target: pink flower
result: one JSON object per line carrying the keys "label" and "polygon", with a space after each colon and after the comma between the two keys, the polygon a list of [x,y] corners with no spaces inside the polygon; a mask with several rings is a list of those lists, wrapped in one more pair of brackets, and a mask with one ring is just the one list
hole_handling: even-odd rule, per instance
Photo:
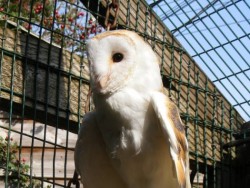
{"label": "pink flower", "polygon": [[84,16],[84,12],[80,12],[79,11],[78,16]]}
{"label": "pink flower", "polygon": [[69,17],[68,20],[69,22],[73,22],[73,18]]}

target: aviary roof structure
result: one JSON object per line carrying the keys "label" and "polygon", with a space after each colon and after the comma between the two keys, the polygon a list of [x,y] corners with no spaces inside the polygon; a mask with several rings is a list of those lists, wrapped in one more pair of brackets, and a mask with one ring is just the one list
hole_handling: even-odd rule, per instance
{"label": "aviary roof structure", "polygon": [[210,79],[237,110],[246,121],[250,121],[250,13],[250,1],[244,0],[177,0],[147,0],[147,2],[170,30],[173,35],[177,38],[186,50],[194,59],[207,75]]}

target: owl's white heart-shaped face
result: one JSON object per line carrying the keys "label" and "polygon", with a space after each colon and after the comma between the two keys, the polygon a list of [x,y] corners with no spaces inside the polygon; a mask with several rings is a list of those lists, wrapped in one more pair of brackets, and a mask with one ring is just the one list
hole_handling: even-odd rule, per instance
{"label": "owl's white heart-shaped face", "polygon": [[131,38],[121,35],[114,34],[112,35],[107,35],[103,34],[95,37],[88,42],[87,46],[90,69],[92,89],[97,92],[103,93],[103,94],[107,93],[111,93],[119,88],[127,82],[132,70],[135,65],[135,60],[134,58],[136,54],[135,45]]}
{"label": "owl's white heart-shaped face", "polygon": [[[151,84],[156,85],[152,82],[161,82],[159,71],[158,61],[154,53],[150,47],[135,33],[130,31],[124,30],[118,30],[114,31],[109,31],[98,35],[88,41],[87,45],[87,49],[90,69],[91,85],[93,92],[101,94],[108,94],[113,93],[122,88],[127,87],[133,87],[143,91],[142,86],[149,84],[149,89]],[[156,76],[158,78],[155,80]]]}

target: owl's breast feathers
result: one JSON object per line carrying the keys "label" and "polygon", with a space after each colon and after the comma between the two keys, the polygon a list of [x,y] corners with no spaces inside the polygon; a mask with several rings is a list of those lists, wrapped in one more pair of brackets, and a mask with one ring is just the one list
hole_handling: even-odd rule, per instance
{"label": "owl's breast feathers", "polygon": [[[100,108],[96,107],[102,115],[98,117],[104,117],[98,120],[98,124],[102,133],[111,157],[115,161],[113,164],[124,177],[130,178],[131,171],[128,169],[141,168],[145,170],[140,170],[137,172],[146,175],[147,179],[149,175],[158,181],[157,175],[158,177],[160,173],[170,181],[175,188],[178,183],[180,187],[190,187],[189,178],[188,149],[184,127],[180,119],[177,107],[160,92],[146,93],[138,93],[137,91],[129,89],[124,89],[107,98],[103,101],[99,103]],[[161,161],[163,165],[155,166],[155,161]],[[136,160],[140,159],[140,163]]]}
{"label": "owl's breast feathers", "polygon": [[[161,91],[163,86],[157,57],[150,46],[140,37],[134,32],[123,30],[106,32],[95,37],[88,42],[87,46],[90,68],[90,81],[93,92],[93,100],[96,108],[94,113],[91,116],[91,120],[86,120],[80,133],[76,150],[76,163],[81,164],[78,168],[84,182],[90,182],[95,180],[97,173],[102,179],[102,185],[96,183],[95,186],[87,185],[86,188],[108,188],[113,187],[118,188],[130,187],[137,188],[163,188],[167,187],[176,188],[190,188],[190,183],[189,179],[188,146],[184,129],[177,108]],[[117,184],[112,186],[112,177],[107,174],[109,173],[113,175]],[[94,161],[98,161],[102,158],[102,162],[97,162],[96,166]],[[91,145],[96,147],[91,151]],[[77,155],[85,155],[84,158]],[[85,149],[85,154],[81,151]]]}

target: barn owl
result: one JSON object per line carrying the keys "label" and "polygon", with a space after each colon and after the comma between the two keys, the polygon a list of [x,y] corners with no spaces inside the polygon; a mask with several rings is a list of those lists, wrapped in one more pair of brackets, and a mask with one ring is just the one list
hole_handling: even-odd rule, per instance
{"label": "barn owl", "polygon": [[190,188],[189,169],[188,144],[185,135],[185,131],[176,106],[163,94],[163,87],[158,60],[154,52],[148,44],[134,32],[125,30],[118,30],[116,31],[108,31],[98,35],[91,39],[87,43],[87,49],[90,72],[90,83],[93,94],[93,99],[95,107],[94,111],[87,113],[84,117],[75,149],[75,163],[77,172],[80,174],[84,188]]}

